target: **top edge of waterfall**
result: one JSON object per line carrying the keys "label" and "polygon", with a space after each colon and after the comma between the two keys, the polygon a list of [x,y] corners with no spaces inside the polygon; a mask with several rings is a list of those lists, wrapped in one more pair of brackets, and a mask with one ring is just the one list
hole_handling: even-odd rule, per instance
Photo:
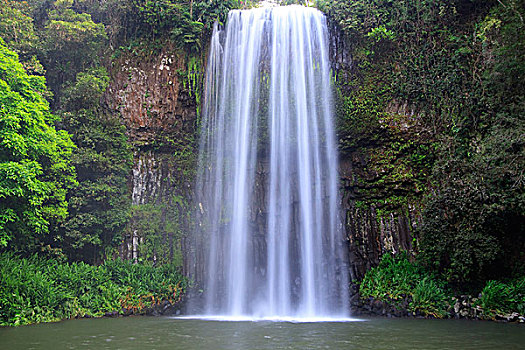
{"label": "top edge of waterfall", "polygon": [[262,6],[246,9],[236,9],[230,10],[229,14],[236,13],[259,12],[275,12],[273,11],[282,12],[291,12],[299,10],[306,12],[315,13],[319,13],[325,15],[318,9],[313,7],[295,4],[283,6],[277,5],[268,5]]}
{"label": "top edge of waterfall", "polygon": [[274,0],[261,0],[257,5],[257,6],[262,7],[276,7],[280,6],[279,3]]}
{"label": "top edge of waterfall", "polygon": [[[281,6],[278,0],[260,0],[256,6],[259,7],[284,7],[282,6]],[[305,0],[304,3],[306,4],[302,5],[294,4],[297,6],[311,6],[313,5],[313,1]],[[287,5],[285,6],[289,6],[291,5]]]}

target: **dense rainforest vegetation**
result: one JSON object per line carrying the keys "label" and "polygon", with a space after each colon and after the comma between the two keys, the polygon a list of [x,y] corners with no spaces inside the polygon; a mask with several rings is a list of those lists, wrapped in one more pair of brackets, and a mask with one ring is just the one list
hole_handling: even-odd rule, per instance
{"label": "dense rainforest vegetation", "polygon": [[[360,206],[373,206],[384,212],[402,209],[417,202],[423,206],[422,223],[414,234],[414,249],[395,258],[387,254],[380,265],[367,274],[360,287],[362,295],[396,303],[410,295],[409,309],[438,317],[447,316],[453,293],[480,293],[479,306],[494,312],[525,311],[525,158],[524,150],[525,136],[525,2],[521,0],[318,0],[314,5],[327,14],[330,24],[339,32],[351,56],[351,65],[333,71],[338,98],[337,112],[341,159],[357,151],[367,156],[369,169],[382,175],[367,184]],[[104,96],[110,82],[113,63],[121,56],[158,51],[168,42],[191,62],[204,62],[207,42],[215,21],[224,22],[229,9],[251,7],[255,2],[232,0],[32,0],[24,1],[0,0],[0,289],[0,325],[24,324],[145,307],[161,300],[178,300],[187,282],[169,260],[164,267],[147,258],[142,265],[113,260],[132,217],[141,211],[132,207],[129,181],[134,153],[120,114],[109,107]]]}

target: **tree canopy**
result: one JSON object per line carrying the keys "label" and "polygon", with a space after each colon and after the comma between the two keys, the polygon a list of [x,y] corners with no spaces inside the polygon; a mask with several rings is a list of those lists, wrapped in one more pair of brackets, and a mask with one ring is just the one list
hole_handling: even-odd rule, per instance
{"label": "tree canopy", "polygon": [[76,183],[74,169],[71,163],[71,156],[75,147],[68,132],[56,130],[53,124],[57,119],[49,110],[49,105],[43,96],[47,89],[44,77],[28,75],[18,60],[18,55],[7,48],[2,39],[0,43],[0,246],[5,246],[13,240],[27,244],[34,243],[37,237],[48,233],[50,224],[64,219],[67,214],[66,192]]}

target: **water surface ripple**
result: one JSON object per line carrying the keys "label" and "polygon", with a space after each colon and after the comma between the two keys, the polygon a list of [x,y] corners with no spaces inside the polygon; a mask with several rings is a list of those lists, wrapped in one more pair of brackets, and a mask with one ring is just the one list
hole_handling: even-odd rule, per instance
{"label": "water surface ripple", "polygon": [[360,349],[522,349],[525,342],[525,329],[523,325],[451,320],[375,319],[367,319],[362,322],[342,322],[302,323],[261,321],[257,322],[226,322],[168,318],[142,317],[128,317],[130,318],[77,320],[15,328],[0,329],[0,349],[16,350],[21,349],[179,349]]}

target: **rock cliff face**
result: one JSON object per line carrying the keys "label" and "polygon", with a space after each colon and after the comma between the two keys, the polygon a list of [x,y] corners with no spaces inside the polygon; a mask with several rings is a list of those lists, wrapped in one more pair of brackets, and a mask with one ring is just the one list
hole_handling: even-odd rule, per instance
{"label": "rock cliff face", "polygon": [[185,57],[180,54],[172,47],[168,45],[160,53],[142,54],[138,56],[131,54],[126,54],[116,62],[112,71],[111,83],[108,89],[108,97],[110,101],[110,105],[121,113],[129,134],[132,143],[138,147],[153,146],[159,146],[159,143],[187,139],[188,135],[193,136],[195,132],[196,118],[196,102],[188,86],[184,84],[184,78],[187,73],[187,63]]}
{"label": "rock cliff face", "polygon": [[[415,239],[414,232],[421,220],[421,209],[418,204],[408,204],[403,206],[385,209],[385,207],[374,204],[366,205],[368,198],[358,191],[364,184],[354,179],[353,172],[363,170],[362,155],[358,151],[354,156],[361,160],[357,163],[351,159],[343,159],[341,164],[342,186],[342,206],[344,222],[349,251],[350,271],[352,280],[359,279],[371,268],[378,265],[382,255],[388,252],[396,254],[402,251],[413,252]],[[376,199],[388,201],[388,192],[384,198],[376,198]]]}
{"label": "rock cliff face", "polygon": [[182,262],[181,248],[185,235],[189,231],[190,221],[185,212],[189,210],[195,149],[195,138],[197,115],[196,99],[187,82],[188,66],[186,58],[171,46],[167,45],[159,52],[135,54],[128,52],[114,62],[111,74],[111,82],[106,95],[107,103],[120,113],[127,128],[127,132],[134,149],[134,164],[131,178],[129,182],[132,191],[133,217],[119,252],[123,258],[132,259],[174,260]]}
{"label": "rock cliff face", "polygon": [[[355,123],[361,127],[374,132],[373,137],[357,138],[348,142],[344,131],[339,127],[341,151],[340,155],[341,203],[348,247],[352,279],[361,279],[366,271],[378,264],[381,256],[387,252],[397,253],[401,251],[413,252],[417,241],[414,233],[421,221],[421,198],[423,194],[421,179],[425,166],[419,167],[410,159],[413,155],[413,150],[403,145],[415,143],[424,144],[428,134],[422,127],[418,113],[406,103],[390,101],[380,117],[378,123],[365,120]],[[337,95],[341,96],[349,93],[346,89],[362,89],[363,80],[354,64],[352,53],[352,43],[344,39],[335,25],[330,25],[330,55],[333,59],[332,68],[337,77]],[[339,115],[337,120],[338,124],[344,123]]]}

